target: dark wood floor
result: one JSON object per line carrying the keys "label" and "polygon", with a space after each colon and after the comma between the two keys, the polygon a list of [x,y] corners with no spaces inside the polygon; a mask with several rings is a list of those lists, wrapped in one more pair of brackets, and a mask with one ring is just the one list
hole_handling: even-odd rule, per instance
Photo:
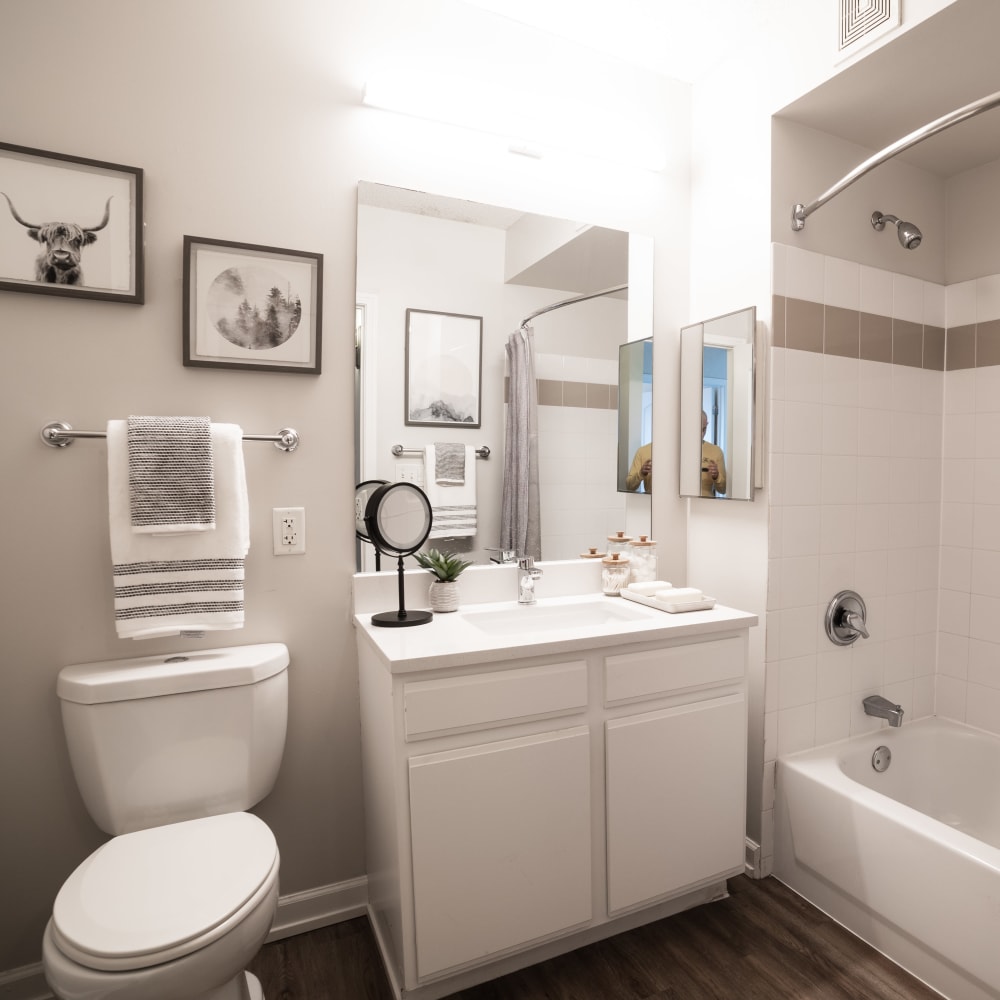
{"label": "dark wood floor", "polygon": [[[938,994],[921,984],[772,878],[756,881],[741,876],[730,881],[730,897],[619,935],[453,995],[452,1000],[764,1000],[940,1000]],[[262,983],[266,1000],[392,1000],[367,918],[359,918],[266,945],[251,967]]]}

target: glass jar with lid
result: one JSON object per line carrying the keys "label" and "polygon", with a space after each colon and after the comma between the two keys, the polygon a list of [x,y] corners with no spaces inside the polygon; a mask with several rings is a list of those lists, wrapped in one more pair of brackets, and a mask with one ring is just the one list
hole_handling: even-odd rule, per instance
{"label": "glass jar with lid", "polygon": [[630,582],[651,582],[657,580],[657,561],[656,542],[650,539],[645,535],[640,535],[638,538],[631,540],[628,546],[628,555],[630,562]]}
{"label": "glass jar with lid", "polygon": [[628,552],[628,545],[632,540],[631,536],[626,536],[623,530],[607,537],[607,556],[618,553],[622,556],[626,556]]}
{"label": "glass jar with lid", "polygon": [[609,552],[602,561],[602,577],[603,593],[608,596],[620,596],[620,591],[628,586],[630,574],[630,561],[628,557],[616,552]]}

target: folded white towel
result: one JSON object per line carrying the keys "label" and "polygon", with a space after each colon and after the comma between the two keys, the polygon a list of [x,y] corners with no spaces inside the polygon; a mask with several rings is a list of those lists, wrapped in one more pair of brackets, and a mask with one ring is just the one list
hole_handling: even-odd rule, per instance
{"label": "folded white towel", "polygon": [[465,470],[464,483],[436,483],[434,473],[436,459],[434,445],[425,447],[425,490],[432,507],[432,525],[429,538],[471,537],[477,533],[476,462],[474,446],[470,445],[465,446]]}
{"label": "folded white towel", "polygon": [[114,580],[114,613],[117,632],[120,638],[142,638],[242,628],[244,620],[244,561],[249,548],[249,508],[243,457],[242,428],[232,424],[211,424],[217,525],[214,531],[167,535],[136,534],[132,531],[129,497],[126,421],[110,421],[107,428],[110,538]]}
{"label": "folded white towel", "polygon": [[629,589],[634,592],[646,596],[652,596],[656,595],[658,591],[671,589],[671,584],[667,581],[658,581],[638,582],[633,582],[629,584]]}
{"label": "folded white towel", "polygon": [[128,477],[132,530],[137,533],[162,533],[206,531],[215,529],[215,501],[210,420],[206,417],[129,416],[127,423]]}
{"label": "folded white towel", "polygon": [[690,603],[702,601],[705,599],[703,592],[695,588],[671,588],[655,592],[655,598],[658,600],[671,603]]}

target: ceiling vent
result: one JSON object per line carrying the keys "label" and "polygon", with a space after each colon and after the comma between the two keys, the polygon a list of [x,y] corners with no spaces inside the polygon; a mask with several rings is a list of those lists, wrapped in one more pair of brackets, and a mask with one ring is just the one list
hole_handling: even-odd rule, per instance
{"label": "ceiling vent", "polygon": [[839,11],[838,26],[838,50],[842,56],[852,55],[853,51],[870,43],[898,26],[900,22],[900,0],[838,0]]}

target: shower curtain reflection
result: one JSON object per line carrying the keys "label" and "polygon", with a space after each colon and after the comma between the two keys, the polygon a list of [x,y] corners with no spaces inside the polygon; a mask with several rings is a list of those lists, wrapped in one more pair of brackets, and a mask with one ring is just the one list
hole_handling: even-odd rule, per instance
{"label": "shower curtain reflection", "polygon": [[508,395],[505,418],[505,437],[500,548],[514,550],[517,555],[541,559],[540,504],[539,499],[537,386],[535,372],[534,332],[531,327],[523,326],[509,336],[505,349],[508,374]]}

